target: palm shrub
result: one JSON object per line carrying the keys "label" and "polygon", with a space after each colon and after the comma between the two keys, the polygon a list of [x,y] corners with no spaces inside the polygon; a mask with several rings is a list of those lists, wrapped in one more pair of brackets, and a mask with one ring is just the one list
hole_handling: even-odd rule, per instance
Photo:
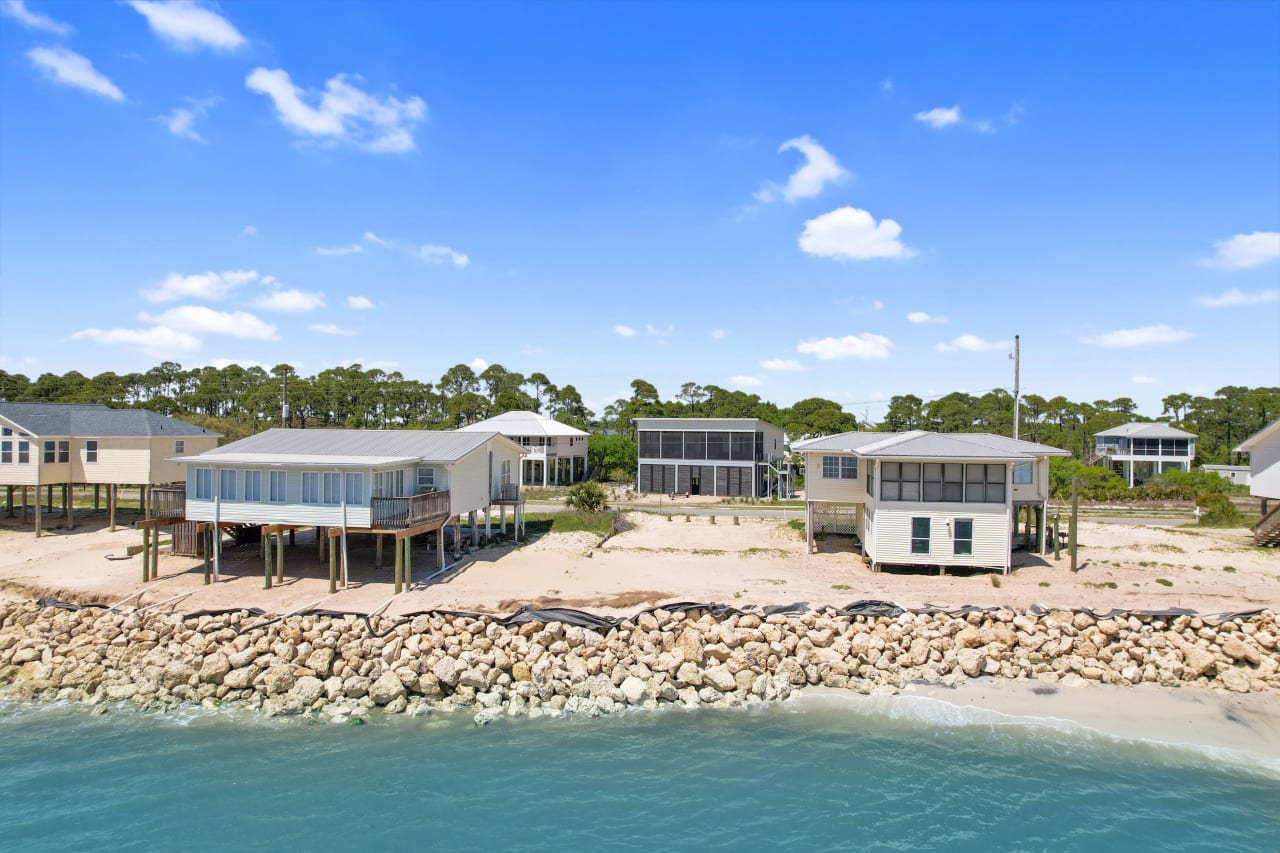
{"label": "palm shrub", "polygon": [[607,493],[603,486],[594,481],[586,481],[570,487],[567,494],[567,502],[570,507],[579,510],[589,512],[598,512],[606,507]]}

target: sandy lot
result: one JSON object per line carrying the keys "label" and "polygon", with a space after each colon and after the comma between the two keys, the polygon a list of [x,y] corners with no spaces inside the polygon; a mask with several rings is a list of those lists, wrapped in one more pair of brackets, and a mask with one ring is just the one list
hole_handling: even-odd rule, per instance
{"label": "sandy lot", "polygon": [[366,612],[386,605],[389,614],[439,608],[506,612],[521,605],[568,606],[618,614],[669,601],[710,601],[762,605],[795,603],[843,605],[859,599],[890,600],[906,606],[1008,605],[1143,609],[1181,607],[1208,613],[1280,607],[1280,550],[1250,547],[1245,530],[1178,529],[1081,523],[1081,570],[1072,576],[1068,561],[1021,554],[1018,567],[1006,577],[984,572],[943,576],[908,571],[871,573],[845,539],[823,541],[820,554],[806,554],[801,533],[774,519],[745,519],[736,527],[730,520],[628,513],[631,528],[601,545],[591,534],[549,534],[525,545],[484,548],[464,557],[450,572],[434,577],[435,555],[423,546],[414,547],[414,589],[393,599],[392,569],[373,570],[373,549],[365,537],[351,537],[351,587],[329,596],[326,565],[319,562],[313,533],[303,531],[286,553],[285,583],[263,590],[263,569],[257,546],[224,545],[221,582],[204,587],[199,560],[162,554],[159,581],[143,585],[141,558],[113,559],[141,541],[141,534],[128,528],[109,533],[98,519],[84,518],[71,533],[54,533],[37,540],[28,532],[0,525],[0,594],[12,597],[51,595],[64,599],[113,603],[146,588],[141,602],[152,605],[186,593],[175,605],[183,611],[253,606],[278,613],[311,606]]}

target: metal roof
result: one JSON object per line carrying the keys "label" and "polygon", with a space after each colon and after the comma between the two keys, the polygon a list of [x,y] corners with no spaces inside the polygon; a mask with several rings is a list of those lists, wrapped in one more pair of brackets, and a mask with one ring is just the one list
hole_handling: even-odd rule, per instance
{"label": "metal roof", "polygon": [[78,404],[0,401],[0,415],[34,436],[135,437],[220,437],[219,433],[146,409],[117,409],[97,404]]}
{"label": "metal roof", "polygon": [[1195,438],[1196,434],[1191,433],[1175,428],[1164,422],[1131,422],[1096,433],[1094,437],[1135,437],[1158,438]]}
{"label": "metal roof", "polygon": [[470,432],[426,430],[282,429],[277,427],[196,456],[183,457],[187,462],[198,461],[213,464],[252,464],[241,460],[251,458],[254,462],[269,459],[290,460],[293,464],[372,465],[417,461],[448,463],[456,462],[494,439],[505,442],[523,453],[523,448],[496,432]]}
{"label": "metal roof", "polygon": [[1045,456],[1070,456],[1069,451],[1044,445],[986,433],[940,433],[917,430],[901,433],[850,432],[807,441],[795,449],[805,453],[824,452],[846,452],[869,458],[974,459],[999,459],[1022,460]]}
{"label": "metal roof", "polygon": [[1267,441],[1272,437],[1280,433],[1280,419],[1278,419],[1243,441],[1233,451],[1240,453],[1253,451],[1255,447]]}
{"label": "metal roof", "polygon": [[572,426],[562,423],[538,413],[526,411],[511,411],[457,429],[461,432],[492,431],[508,436],[588,436],[587,432]]}

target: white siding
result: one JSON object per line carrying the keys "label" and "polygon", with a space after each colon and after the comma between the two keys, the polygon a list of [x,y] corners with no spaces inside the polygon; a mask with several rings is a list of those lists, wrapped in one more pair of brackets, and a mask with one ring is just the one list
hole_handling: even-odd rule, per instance
{"label": "white siding", "polygon": [[858,459],[858,477],[853,479],[830,479],[823,477],[822,462],[823,456],[839,456],[843,458],[856,458],[851,454],[815,453],[805,453],[805,495],[808,500],[828,502],[859,503],[866,500],[866,460]]}
{"label": "white siding", "polygon": [[450,473],[450,514],[461,515],[473,510],[482,510],[490,504],[492,492],[489,486],[489,448],[493,445],[488,442],[452,465]]}
{"label": "white siding", "polygon": [[[502,482],[502,469],[504,461],[510,461],[511,482],[520,485],[519,475],[522,467],[520,453],[515,449],[510,447],[503,442],[491,442],[488,449],[492,452],[492,464],[490,474],[490,488],[489,492],[490,500],[495,496],[499,495]],[[486,456],[486,468],[488,463]],[[485,501],[487,505],[491,501]]]}
{"label": "white siding", "polygon": [[1254,446],[1250,455],[1250,492],[1253,496],[1271,499],[1280,499],[1280,431],[1276,431],[1264,442]]}
{"label": "white siding", "polygon": [[1033,471],[1031,484],[1013,484],[1012,480],[1014,464],[1009,466],[1010,472],[1011,493],[1015,502],[1042,502],[1047,499],[1047,486],[1049,479],[1049,463],[1047,458],[1036,459],[1032,464]]}
{"label": "white siding", "polygon": [[[875,528],[868,554],[876,563],[1007,568],[1011,531],[1009,509],[1005,504],[955,504],[893,502],[880,504],[875,513]],[[953,554],[952,524],[953,519],[973,519],[973,555],[957,555]],[[930,549],[928,554],[913,554],[911,550],[912,518],[927,517],[931,519]]]}
{"label": "white siding", "polygon": [[97,462],[86,462],[87,442],[92,439],[72,439],[72,475],[76,482],[92,483],[131,484],[149,483],[150,463],[149,440],[145,438],[112,437],[97,439]]}
{"label": "white siding", "polygon": [[[317,525],[337,527],[342,525],[342,506],[293,503],[277,504],[236,501],[221,501],[218,517],[221,522],[237,522],[253,524],[292,524],[313,526]],[[186,519],[200,521],[213,521],[215,514],[214,501],[197,501],[188,496],[186,507]],[[368,527],[370,523],[369,506],[347,506],[346,521],[348,527]]]}

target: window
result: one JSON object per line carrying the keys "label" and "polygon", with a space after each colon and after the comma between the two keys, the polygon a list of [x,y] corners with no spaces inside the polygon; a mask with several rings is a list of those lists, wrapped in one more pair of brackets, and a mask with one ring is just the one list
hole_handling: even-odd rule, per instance
{"label": "window", "polygon": [[822,475],[824,479],[850,479],[854,480],[858,479],[857,461],[856,457],[822,456]]}
{"label": "window", "polygon": [[236,500],[237,489],[236,488],[238,471],[225,469],[219,471],[219,499],[231,501]]}
{"label": "window", "polygon": [[1005,466],[1001,464],[970,464],[966,467],[965,486],[965,498],[967,502],[1003,503],[1005,499]]}
{"label": "window", "polygon": [[43,449],[43,462],[46,464],[51,464],[56,462],[56,442],[52,441],[45,441]]}
{"label": "window", "polygon": [[86,440],[85,447],[85,463],[96,463],[98,460],[98,442],[95,440]]}
{"label": "window", "polygon": [[244,472],[244,501],[262,502],[262,471],[256,470],[248,470]]}
{"label": "window", "polygon": [[684,433],[684,459],[702,460],[707,458],[707,433],[702,431],[688,431]]}
{"label": "window", "polygon": [[965,555],[973,555],[973,519],[955,519],[953,526],[953,554],[958,556]]}
{"label": "window", "polygon": [[650,430],[643,430],[638,433],[639,456],[645,458],[656,458],[660,456],[661,452],[661,432]]}
{"label": "window", "polygon": [[728,460],[730,457],[730,434],[722,432],[707,432],[707,453],[706,458],[712,460]]}
{"label": "window", "polygon": [[212,475],[212,469],[206,468],[199,468],[194,471],[195,476],[193,494],[194,499],[199,500],[211,500],[213,496]]}
{"label": "window", "polygon": [[901,462],[884,462],[881,466],[881,499],[896,501],[901,499],[900,492]]}
{"label": "window", "polygon": [[341,475],[334,472],[325,472],[323,475],[322,485],[323,489],[322,502],[327,505],[336,505],[341,503]]}
{"label": "window", "polygon": [[6,427],[0,427],[0,436],[13,436],[13,429]]}
{"label": "window", "polygon": [[13,441],[0,441],[0,463],[5,464],[10,464],[13,460]]}
{"label": "window", "polygon": [[948,502],[962,502],[964,498],[964,465],[959,463],[944,463],[943,495],[942,500]]}
{"label": "window", "polygon": [[1015,464],[1013,470],[1013,483],[1016,485],[1028,485],[1033,483],[1033,462],[1028,461]]}
{"label": "window", "polygon": [[420,490],[434,490],[435,486],[435,469],[431,467],[419,467],[417,470],[417,488]]}
{"label": "window", "polygon": [[684,458],[683,451],[683,433],[679,431],[663,431],[661,434],[661,458],[666,459],[680,459]]}
{"label": "window", "polygon": [[345,496],[345,500],[347,504],[364,505],[364,474],[358,473],[346,473]]}
{"label": "window", "polygon": [[283,471],[270,471],[268,478],[268,500],[272,503],[283,503],[287,502],[287,473]]}
{"label": "window", "polygon": [[174,445],[174,455],[181,455],[185,453],[185,440],[175,440]]}
{"label": "window", "polygon": [[931,519],[926,517],[913,517],[912,523],[911,554],[930,554],[930,547]]}
{"label": "window", "polygon": [[70,441],[59,441],[57,444],[58,463],[66,463],[70,461]]}
{"label": "window", "polygon": [[731,434],[732,454],[731,459],[741,461],[753,461],[755,457],[755,434],[750,432],[734,432]]}
{"label": "window", "polygon": [[321,495],[320,474],[317,472],[302,472],[302,503],[307,504],[319,504]]}
{"label": "window", "polygon": [[922,490],[923,500],[932,502],[941,501],[942,497],[944,467],[943,463],[924,463],[922,467],[923,472],[922,483]]}
{"label": "window", "polygon": [[30,444],[26,441],[18,441],[18,462],[21,464],[28,464],[30,461]]}
{"label": "window", "polygon": [[919,501],[921,496],[921,486],[920,481],[922,464],[913,462],[902,462],[900,484],[901,501]]}

